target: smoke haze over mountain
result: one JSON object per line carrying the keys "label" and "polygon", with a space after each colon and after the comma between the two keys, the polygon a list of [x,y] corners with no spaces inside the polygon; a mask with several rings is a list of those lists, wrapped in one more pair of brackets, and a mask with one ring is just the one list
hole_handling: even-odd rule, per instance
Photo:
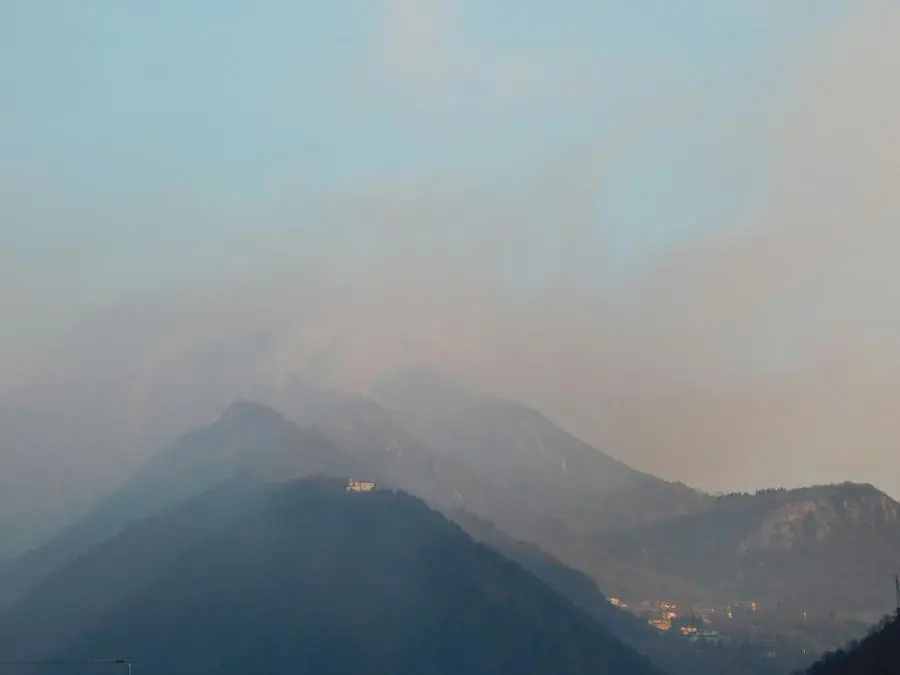
{"label": "smoke haze over mountain", "polygon": [[[26,75],[10,77],[20,105],[0,117],[5,154],[0,161],[0,313],[0,492],[74,491],[81,483],[109,487],[161,443],[194,425],[211,421],[236,397],[270,400],[291,376],[304,376],[359,391],[405,366],[433,367],[492,392],[534,405],[567,428],[632,466],[712,491],[860,479],[900,496],[895,462],[900,429],[893,400],[900,378],[900,90],[893,86],[900,11],[889,2],[825,3],[816,22],[801,22],[798,9],[773,8],[770,18],[742,1],[726,17],[703,5],[702,19],[746,37],[746,47],[702,44],[681,63],[664,63],[675,44],[659,42],[659,59],[639,58],[613,40],[602,50],[562,20],[533,42],[516,22],[503,39],[488,34],[497,17],[473,19],[464,2],[394,2],[362,27],[340,24],[359,38],[352,64],[339,60],[309,90],[342,105],[327,142],[309,135],[252,138],[269,107],[275,128],[290,131],[285,78],[199,108],[175,85],[168,56],[151,61],[101,35],[157,79],[150,94],[174,99],[160,123],[190,112],[176,127],[199,133],[187,154],[236,133],[229,157],[209,156],[209,164],[266,160],[268,169],[252,176],[198,164],[161,179],[179,163],[135,140],[155,123],[124,106],[117,110],[138,129],[113,129],[108,143],[91,127],[77,148],[28,146],[50,123],[27,115],[43,103]],[[119,75],[86,62],[71,65],[100,102]],[[200,36],[209,48],[234,41],[225,18]],[[54,136],[72,137],[92,107],[80,102]],[[338,170],[354,142],[371,148],[351,171]],[[134,188],[103,178],[118,161]],[[215,52],[196,61],[196,78],[218,65]],[[253,71],[235,62],[233,81],[247,84]],[[231,90],[227,80],[212,81],[208,99]],[[56,151],[67,157],[64,170],[50,171]],[[147,43],[167,33],[160,24],[142,38]],[[84,27],[67,33],[76,52]],[[0,51],[36,55],[20,43]],[[686,41],[699,28],[672,27]],[[355,127],[354,106],[371,117]],[[44,509],[65,511],[65,500]]]}

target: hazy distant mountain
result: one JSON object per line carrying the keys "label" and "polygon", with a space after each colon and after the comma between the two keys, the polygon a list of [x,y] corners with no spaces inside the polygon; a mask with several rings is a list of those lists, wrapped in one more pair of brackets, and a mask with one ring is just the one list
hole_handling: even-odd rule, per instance
{"label": "hazy distant mountain", "polygon": [[[413,431],[442,453],[466,462],[487,480],[557,519],[558,527],[534,529],[528,539],[568,565],[588,573],[605,590],[634,602],[666,598],[680,602],[722,606],[750,599],[780,611],[777,621],[803,639],[788,646],[831,644],[832,636],[852,636],[862,621],[875,621],[890,601],[887,584],[900,558],[900,530],[895,522],[896,502],[869,486],[818,487],[807,490],[761,492],[755,496],[717,498],[641,473],[575,438],[529,407],[473,392],[431,372],[416,371],[385,381],[372,393]],[[843,622],[829,627],[799,618],[805,610],[822,622],[832,614]],[[496,521],[501,530],[511,531],[504,523]]]}
{"label": "hazy distant mountain", "polygon": [[569,523],[588,531],[615,530],[696,510],[708,500],[706,496],[682,484],[668,482],[632,468],[571,435],[535,410],[522,404],[480,394],[430,371],[415,370],[387,379],[374,389],[373,396],[406,423],[415,435],[425,440],[442,453],[464,461],[486,480],[505,490],[523,494],[534,505],[550,513],[564,516]]}
{"label": "hazy distant mountain", "polygon": [[870,485],[846,484],[790,490],[773,490],[717,498],[702,512],[607,537],[602,545],[619,560],[669,576],[674,583],[685,582],[704,589],[712,597],[755,600],[805,610],[843,614],[867,610],[880,613],[892,607],[893,595],[890,583],[900,560],[900,504]]}
{"label": "hazy distant mountain", "polygon": [[416,437],[424,439],[439,452],[466,463],[498,489],[529,504],[532,510],[551,520],[552,526],[537,525],[524,537],[509,522],[489,517],[501,530],[536,543],[571,566],[590,574],[603,588],[615,593],[637,588],[649,598],[667,596],[671,586],[669,575],[617,560],[603,545],[604,535],[702,510],[712,498],[681,484],[669,482],[635,470],[566,432],[534,409],[524,405],[475,392],[432,371],[414,370],[383,381],[371,394],[408,427]]}
{"label": "hazy distant mountain", "polygon": [[850,644],[845,648],[827,654],[821,660],[805,671],[806,675],[895,675],[900,668],[900,609],[894,615],[885,619],[866,637]]}
{"label": "hazy distant mountain", "polygon": [[313,429],[302,428],[265,406],[243,401],[232,404],[215,424],[184,434],[168,448],[153,458],[122,487],[100,502],[95,509],[63,530],[46,544],[0,568],[0,609],[73,557],[108,538],[136,520],[173,506],[222,482],[242,474],[287,479],[317,474],[344,475],[368,474],[371,468],[352,456],[342,452],[329,440]]}
{"label": "hazy distant mountain", "polygon": [[135,520],[173,506],[223,481],[245,473],[263,478],[288,479],[316,474],[364,476],[410,492],[445,510],[463,506],[504,524],[520,536],[533,537],[538,530],[554,531],[553,520],[531,512],[526,502],[507,497],[504,492],[485,482],[463,463],[436,452],[414,437],[375,402],[362,396],[308,391],[298,416],[319,420],[314,426],[301,427],[266,406],[244,401],[231,405],[217,423],[185,434],[141,468],[125,485],[45,545],[0,569],[0,609],[70,558],[104,540]]}
{"label": "hazy distant mountain", "polygon": [[[590,576],[565,564],[533,543],[516,540],[475,514],[457,510],[451,517],[477,540],[485,543],[530,571],[557,592],[588,612],[615,636],[645,654],[657,665],[672,675],[785,675],[785,659],[777,660],[767,658],[766,647],[759,645],[743,648],[720,648],[700,650],[676,633],[661,633],[630,612],[614,607]],[[799,663],[806,663],[808,659],[799,658]]]}
{"label": "hazy distant mountain", "polygon": [[244,480],[232,481],[171,511],[135,524],[65,566],[0,618],[0,647],[5,659],[76,658],[126,654],[142,672],[193,673],[312,672],[324,675],[358,673],[459,674],[544,673],[652,675],[658,673],[647,660],[606,632],[591,617],[548,588],[533,575],[484,546],[412,496],[383,490],[361,494],[345,493],[342,480],[314,479],[283,485],[249,486]]}
{"label": "hazy distant mountain", "polygon": [[462,508],[502,524],[504,528],[518,536],[533,538],[557,529],[560,525],[555,519],[531,506],[528,496],[492,484],[460,460],[436,451],[427,443],[414,435],[390,413],[372,399],[356,394],[328,397],[326,405],[319,405],[317,421],[312,427],[343,451],[365,462],[382,480],[418,496],[445,511]]}

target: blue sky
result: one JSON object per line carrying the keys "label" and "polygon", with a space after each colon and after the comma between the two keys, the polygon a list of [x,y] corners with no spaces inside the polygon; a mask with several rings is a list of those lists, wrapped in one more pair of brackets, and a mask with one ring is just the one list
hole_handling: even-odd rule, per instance
{"label": "blue sky", "polygon": [[[704,228],[723,226],[766,197],[765,137],[772,111],[766,96],[778,84],[781,61],[842,13],[842,2],[761,3],[702,0],[676,4],[659,0],[569,3],[443,0],[376,0],[330,3],[193,1],[129,3],[8,0],[0,5],[0,195],[0,255],[6,301],[32,312],[22,298],[51,296],[64,290],[76,304],[217,274],[240,260],[233,243],[272,229],[290,231],[298,245],[325,225],[316,206],[325,198],[350,201],[386,182],[427,193],[450,182],[459,194],[496,192],[511,201],[535,188],[551,168],[606,162],[599,170],[580,175],[579,189],[597,204],[585,217],[594,242],[631,264]],[[543,242],[554,238],[554,213],[547,213]],[[370,226],[362,219],[341,224],[349,234]],[[566,266],[564,254],[550,266]]]}

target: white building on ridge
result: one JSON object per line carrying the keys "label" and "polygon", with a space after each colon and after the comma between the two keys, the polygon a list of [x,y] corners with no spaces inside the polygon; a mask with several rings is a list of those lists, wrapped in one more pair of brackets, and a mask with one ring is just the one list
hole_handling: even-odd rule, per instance
{"label": "white building on ridge", "polygon": [[351,492],[369,492],[374,491],[376,486],[374,482],[368,481],[360,481],[352,479],[349,479],[346,487],[346,491]]}

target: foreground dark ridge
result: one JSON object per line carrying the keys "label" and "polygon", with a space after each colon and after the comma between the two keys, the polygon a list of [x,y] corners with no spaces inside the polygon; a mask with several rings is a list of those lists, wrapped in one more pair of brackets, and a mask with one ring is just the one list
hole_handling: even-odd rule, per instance
{"label": "foreground dark ridge", "polygon": [[73,660],[92,654],[125,653],[148,672],[238,674],[265,668],[270,674],[304,671],[333,675],[359,672],[425,674],[543,673],[657,675],[661,672],[524,569],[474,541],[458,527],[408,494],[381,489],[370,493],[347,493],[344,481],[320,478],[279,485],[235,480],[180,507],[134,525],[65,566],[0,618],[0,650],[22,660],[42,658]]}
{"label": "foreground dark ridge", "polygon": [[829,653],[806,671],[806,675],[897,675],[900,671],[900,608],[894,615],[887,617],[867,636],[861,640],[853,642],[843,649]]}

